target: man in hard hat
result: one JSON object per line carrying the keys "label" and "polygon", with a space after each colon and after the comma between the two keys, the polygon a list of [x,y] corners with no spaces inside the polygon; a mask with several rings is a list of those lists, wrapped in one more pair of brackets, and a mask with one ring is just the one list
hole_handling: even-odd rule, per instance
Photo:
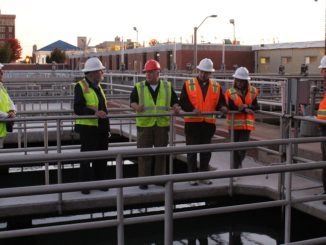
{"label": "man in hard hat", "polygon": [[[258,93],[258,89],[250,85],[249,81],[250,81],[249,71],[244,67],[238,67],[233,75],[234,79],[234,83],[232,87],[228,89],[225,93],[226,104],[227,104],[230,111],[236,111],[240,113],[234,114],[233,128],[234,132],[234,142],[249,141],[251,131],[255,130],[255,116],[254,112],[259,109],[257,99]],[[242,162],[245,158],[246,150],[237,150],[233,151],[234,161],[234,168],[242,168]],[[227,117],[227,121],[228,129],[231,130],[231,113],[228,113]]]}
{"label": "man in hard hat", "polygon": [[[326,94],[325,90],[326,86],[326,56],[323,56],[320,63],[319,67],[317,67],[321,69],[321,74],[323,78],[324,82],[323,84],[324,90],[324,96],[322,100],[319,105],[319,108],[317,114],[317,118],[322,120],[326,120]],[[324,191],[323,194],[326,194],[326,168],[323,168],[322,173],[322,179],[323,187]],[[321,142],[321,146],[322,158],[323,161],[326,161],[326,142]],[[326,124],[320,124],[320,135],[322,136],[326,136]],[[326,205],[326,201],[323,201],[323,204]]]}
{"label": "man in hard hat", "polygon": [[[4,65],[0,63],[0,119],[13,118],[17,117],[16,116],[16,108],[13,102],[3,84],[3,69]],[[0,148],[4,148],[3,147],[4,140],[9,130],[11,133],[13,123],[11,122],[0,122]]]}
{"label": "man in hard hat", "polygon": [[[75,130],[80,134],[81,152],[87,151],[108,150],[109,127],[109,123],[106,97],[101,85],[104,78],[104,72],[105,68],[97,57],[92,57],[87,60],[83,70],[85,77],[76,84],[74,91],[74,113],[78,115],[93,115],[97,118],[85,119],[77,119],[75,123]],[[87,161],[82,161],[80,165],[80,175],[81,181],[102,180],[108,178],[107,169],[107,160],[103,159]],[[83,190],[82,194],[89,194],[90,190]],[[108,189],[106,188],[100,190],[106,191]],[[90,162],[92,162],[92,167],[90,166]]]}
{"label": "man in hard hat", "polygon": [[[225,100],[223,94],[220,84],[215,80],[210,79],[211,74],[216,70],[213,67],[213,63],[211,59],[206,58],[200,61],[197,67],[198,71],[198,76],[186,81],[183,86],[180,97],[180,107],[186,112],[195,112],[197,115],[185,116],[184,119],[185,125],[184,130],[186,138],[186,145],[209,144],[211,140],[216,130],[216,115],[202,115],[203,112],[213,112],[220,111],[223,113],[227,113],[227,108],[225,104]],[[209,171],[209,162],[211,158],[211,152],[200,152],[200,164],[198,169],[197,164],[197,153],[188,153],[187,156],[188,172]],[[212,184],[212,181],[207,179],[199,182],[205,184]],[[199,181],[189,181],[191,185],[198,185]]]}
{"label": "man in hard hat", "polygon": [[[130,106],[136,111],[137,115],[168,113],[171,108],[175,113],[179,112],[178,98],[171,84],[171,82],[160,79],[160,63],[152,59],[145,62],[144,71],[146,74],[146,79],[136,84],[130,95]],[[137,148],[162,147],[167,146],[168,142],[168,136],[170,124],[170,116],[161,116],[157,117],[153,116],[136,118],[137,134]],[[152,156],[142,156],[138,158],[138,170],[139,176],[150,176],[152,172]],[[155,156],[155,160],[154,175],[166,175],[166,157],[164,156]],[[148,189],[148,185],[140,185],[139,189]]]}

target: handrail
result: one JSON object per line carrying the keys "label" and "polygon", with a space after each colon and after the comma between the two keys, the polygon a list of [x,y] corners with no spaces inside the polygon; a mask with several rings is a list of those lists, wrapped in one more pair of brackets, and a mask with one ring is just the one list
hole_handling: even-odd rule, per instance
{"label": "handrail", "polygon": [[[325,167],[326,161],[277,166],[261,167],[242,169],[179,174],[131,178],[122,179],[122,157],[142,155],[165,154],[169,153],[178,154],[190,151],[222,151],[236,149],[250,148],[258,145],[265,146],[272,144],[285,144],[289,145],[296,143],[318,142],[319,137],[311,138],[282,139],[273,141],[247,142],[201,145],[199,146],[193,145],[186,147],[182,146],[168,147],[161,147],[150,149],[146,148],[142,149],[116,150],[89,152],[82,152],[77,155],[72,153],[59,153],[44,155],[15,156],[8,159],[7,157],[0,159],[0,164],[8,165],[13,163],[26,164],[34,162],[70,160],[75,159],[107,158],[115,155],[117,163],[117,179],[113,180],[94,181],[88,182],[60,184],[51,185],[0,189],[0,197],[53,193],[60,193],[68,191],[75,191],[83,189],[91,189],[107,187],[114,188],[119,188],[117,202],[118,210],[123,210],[123,195],[122,188],[130,186],[151,183],[155,184],[160,183],[167,183],[165,189],[166,193],[165,198],[166,207],[170,208],[165,212],[171,212],[172,207],[169,204],[172,196],[171,189],[174,183],[192,180],[227,178],[238,176],[245,176],[275,173],[288,173],[294,171],[306,170]],[[124,244],[123,239],[124,235],[122,230],[124,225],[160,220],[169,218],[174,219],[200,216],[219,213],[231,212],[248,210],[260,208],[283,206],[290,207],[293,203],[300,202],[322,200],[326,199],[326,195],[303,197],[305,198],[289,199],[291,196],[291,189],[287,183],[286,199],[259,203],[238,205],[230,207],[214,208],[198,211],[189,211],[177,213],[170,215],[158,215],[146,217],[130,218],[123,218],[122,214],[117,219],[110,222],[97,222],[67,225],[62,225],[40,228],[34,228],[11,231],[6,231],[0,232],[0,238],[4,238],[58,232],[58,231],[79,229],[94,228],[112,226],[120,226],[118,238],[118,244]],[[286,221],[287,223],[289,218],[287,215]],[[164,232],[172,232],[168,230]]]}

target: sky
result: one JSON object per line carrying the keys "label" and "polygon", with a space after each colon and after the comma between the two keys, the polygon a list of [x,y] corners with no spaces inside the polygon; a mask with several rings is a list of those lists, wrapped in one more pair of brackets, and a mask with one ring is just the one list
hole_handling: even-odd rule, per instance
{"label": "sky", "polygon": [[[325,38],[325,0],[202,0],[198,1],[170,0],[159,1],[137,0],[112,1],[106,0],[76,1],[66,0],[0,0],[0,6],[1,14],[11,14],[16,15],[16,37],[20,42],[23,49],[23,57],[31,55],[34,43],[39,49],[58,40],[62,40],[77,46],[77,36],[86,36],[90,40],[90,46],[94,46],[105,41],[112,41],[117,36],[127,39],[137,40],[137,33],[132,27],[138,28],[138,42],[147,44],[149,40],[156,39],[161,43],[168,41],[173,41],[187,43],[192,43],[194,28],[200,26],[197,33],[197,43],[205,42],[222,43],[223,39],[233,39],[234,31],[236,39],[245,45],[307,41],[319,41]],[[205,17],[216,14],[218,18],[208,18],[202,23]],[[235,25],[230,24],[229,19],[234,19]]]}

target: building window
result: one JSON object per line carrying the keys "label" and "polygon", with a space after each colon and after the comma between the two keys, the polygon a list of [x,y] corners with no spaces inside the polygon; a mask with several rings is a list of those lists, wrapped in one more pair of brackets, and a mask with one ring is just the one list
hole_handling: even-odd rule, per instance
{"label": "building window", "polygon": [[270,58],[268,57],[261,57],[260,60],[260,64],[269,64],[270,62]]}
{"label": "building window", "polygon": [[306,56],[305,59],[305,64],[309,64],[314,63],[317,61],[317,57],[315,56]]}
{"label": "building window", "polygon": [[292,58],[293,57],[282,57],[281,60],[282,65],[283,64],[287,64],[291,62]]}

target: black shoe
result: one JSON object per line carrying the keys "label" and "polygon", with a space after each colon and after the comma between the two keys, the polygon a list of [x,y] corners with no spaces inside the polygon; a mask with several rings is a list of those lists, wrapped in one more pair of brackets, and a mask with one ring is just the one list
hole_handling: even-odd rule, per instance
{"label": "black shoe", "polygon": [[143,189],[142,190],[148,189],[148,185],[144,184],[145,185],[141,185],[140,184],[139,189]]}
{"label": "black shoe", "polygon": [[98,190],[103,191],[105,192],[109,190],[109,188],[102,188]]}
{"label": "black shoe", "polygon": [[82,194],[86,195],[90,194],[90,190],[82,190],[81,192]]}
{"label": "black shoe", "polygon": [[326,201],[323,201],[323,205],[326,205]]}

